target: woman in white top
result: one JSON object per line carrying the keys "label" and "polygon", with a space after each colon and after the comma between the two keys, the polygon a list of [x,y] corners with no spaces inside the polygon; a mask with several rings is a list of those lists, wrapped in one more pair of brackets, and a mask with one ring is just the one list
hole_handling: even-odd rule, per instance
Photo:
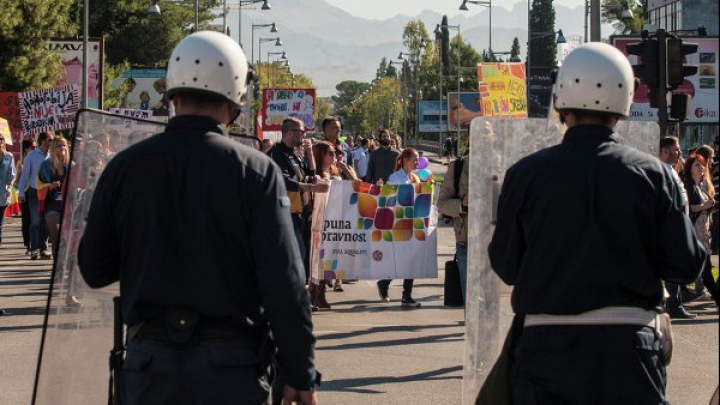
{"label": "woman in white top", "polygon": [[[419,153],[413,148],[405,148],[398,157],[395,166],[396,171],[388,178],[388,184],[407,184],[420,183],[420,179],[417,175],[413,173],[417,168],[419,159]],[[403,293],[401,302],[401,306],[407,308],[416,308],[422,306],[412,298],[412,292],[414,279],[405,279],[403,283]],[[378,292],[383,302],[389,302],[389,296],[388,292],[391,279],[386,279],[377,281]],[[382,180],[378,180],[378,185],[382,185]]]}

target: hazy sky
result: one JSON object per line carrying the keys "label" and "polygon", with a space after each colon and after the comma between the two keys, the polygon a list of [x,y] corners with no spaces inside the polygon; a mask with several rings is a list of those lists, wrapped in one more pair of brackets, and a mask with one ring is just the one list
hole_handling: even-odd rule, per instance
{"label": "hazy sky", "polygon": [[[430,10],[451,16],[461,13],[458,7],[462,4],[462,0],[326,0],[327,2],[352,14],[361,17],[375,19],[385,19],[390,18],[398,14],[404,14],[414,16],[419,14],[424,10]],[[522,0],[492,0],[493,7],[502,7],[509,10],[518,2],[525,2]],[[573,8],[583,4],[584,0],[555,0],[555,3]],[[468,15],[478,13],[487,7],[475,5],[468,5],[469,10]]]}

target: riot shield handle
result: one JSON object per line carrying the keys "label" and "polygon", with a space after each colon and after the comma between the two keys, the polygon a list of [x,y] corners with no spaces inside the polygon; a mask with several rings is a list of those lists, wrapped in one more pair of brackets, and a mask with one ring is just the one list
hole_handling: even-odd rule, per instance
{"label": "riot shield handle", "polygon": [[117,296],[113,298],[113,312],[114,316],[113,325],[113,347],[110,353],[109,363],[110,367],[109,387],[108,398],[108,405],[121,405],[121,374],[124,361],[124,354],[125,350],[124,339],[124,328],[121,313],[121,297]]}

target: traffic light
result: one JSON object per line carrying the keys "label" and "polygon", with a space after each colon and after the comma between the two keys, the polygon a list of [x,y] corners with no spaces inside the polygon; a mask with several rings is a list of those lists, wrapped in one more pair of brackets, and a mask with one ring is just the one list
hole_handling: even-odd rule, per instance
{"label": "traffic light", "polygon": [[696,53],[698,49],[698,45],[694,43],[683,43],[682,39],[673,37],[669,37],[666,42],[667,46],[667,86],[671,89],[675,89],[684,83],[685,77],[697,74],[698,68],[696,65],[688,65],[684,64],[685,56],[691,54]]}
{"label": "traffic light", "polygon": [[626,49],[629,54],[638,56],[639,60],[639,64],[633,66],[634,75],[640,79],[642,83],[651,88],[657,88],[661,83],[660,79],[659,46],[656,38],[649,38],[640,42],[627,44]]}

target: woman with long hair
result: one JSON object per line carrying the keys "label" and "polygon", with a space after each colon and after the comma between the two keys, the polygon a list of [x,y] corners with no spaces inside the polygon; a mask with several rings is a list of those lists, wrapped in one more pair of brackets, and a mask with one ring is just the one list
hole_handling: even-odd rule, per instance
{"label": "woman with long hair", "polygon": [[[388,178],[387,184],[411,184],[420,183],[420,178],[413,172],[418,168],[419,154],[414,148],[406,148],[401,152],[396,161],[395,167],[396,171]],[[405,279],[403,283],[403,290],[401,306],[405,308],[417,308],[422,305],[411,297],[414,283],[414,279]],[[378,292],[384,302],[389,302],[389,286],[392,280],[390,279],[385,279],[377,281]]]}
{"label": "woman with long hair", "polygon": [[66,140],[59,136],[53,139],[49,153],[49,158],[42,163],[39,170],[37,181],[38,189],[43,188],[47,188],[47,193],[45,199],[45,218],[50,239],[52,243],[53,251],[54,256],[57,252],[58,246],[59,226],[62,210],[63,203],[62,188],[65,178],[69,157],[68,145]]}
{"label": "woman with long hair", "polygon": [[[684,184],[687,191],[690,217],[693,222],[695,229],[697,235],[708,252],[710,252],[710,246],[711,234],[710,230],[711,214],[715,205],[713,184],[704,187],[705,174],[708,170],[706,160],[700,155],[691,155],[685,163]],[[701,275],[704,286],[708,291],[717,305],[720,306],[720,290],[712,274],[712,267],[709,254]]]}
{"label": "woman with long hair", "polygon": [[[335,145],[327,141],[322,141],[315,143],[312,147],[312,155],[315,165],[317,177],[325,181],[338,180],[342,180],[339,169],[335,166],[336,156],[336,149]],[[326,295],[327,287],[331,281],[325,280],[323,274],[319,274],[320,279],[317,285],[311,282],[309,287],[312,305],[320,309],[330,309],[331,307],[327,300]]]}

